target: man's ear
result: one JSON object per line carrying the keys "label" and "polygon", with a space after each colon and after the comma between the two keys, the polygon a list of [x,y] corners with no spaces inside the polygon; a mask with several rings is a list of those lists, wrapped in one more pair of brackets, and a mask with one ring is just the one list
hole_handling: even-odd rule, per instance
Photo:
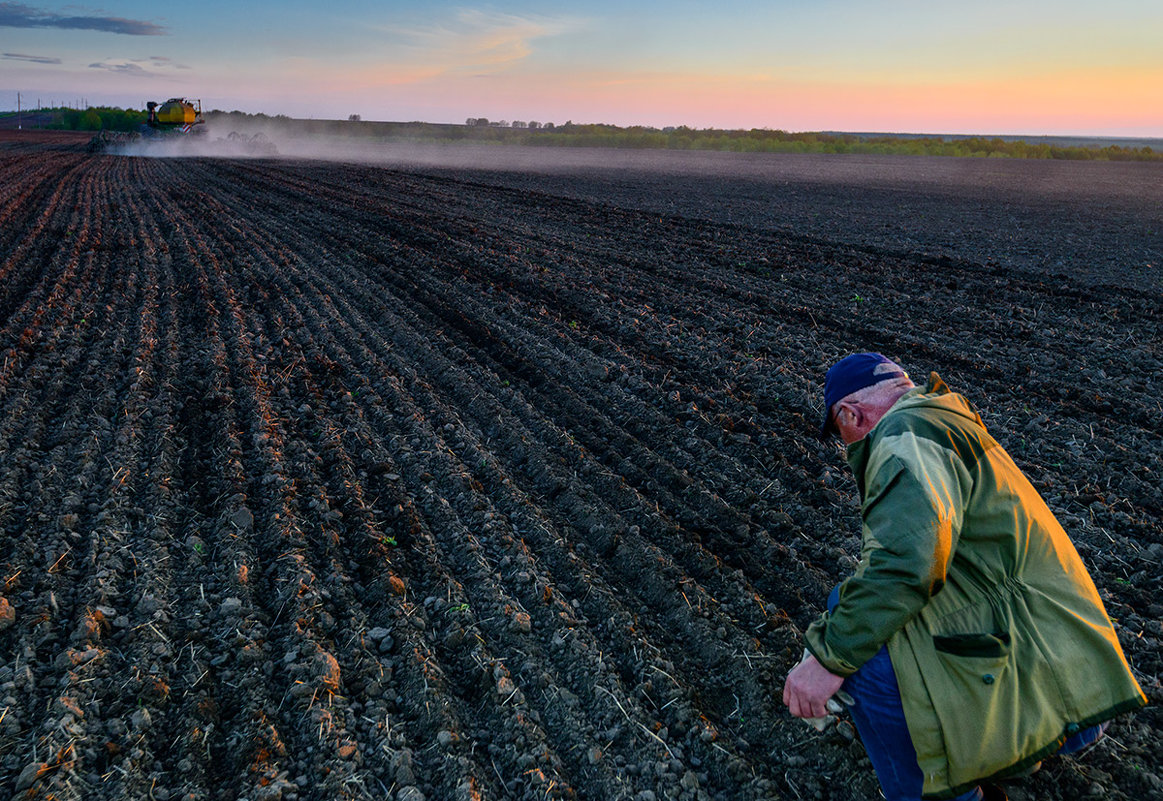
{"label": "man's ear", "polygon": [[835,415],[835,419],[839,422],[841,415],[845,415],[845,423],[848,425],[859,426],[863,419],[864,413],[860,403],[845,400],[839,402]]}

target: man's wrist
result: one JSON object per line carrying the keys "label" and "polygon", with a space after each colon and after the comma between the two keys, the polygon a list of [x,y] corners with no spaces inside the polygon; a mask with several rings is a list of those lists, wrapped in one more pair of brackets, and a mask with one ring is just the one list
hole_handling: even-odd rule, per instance
{"label": "man's wrist", "polygon": [[812,656],[824,669],[836,676],[841,678],[845,678],[855,672],[856,668],[849,669],[845,669],[847,666],[843,663],[838,663],[833,660],[822,657],[819,648],[813,645],[812,638],[805,635],[804,642],[806,652]]}

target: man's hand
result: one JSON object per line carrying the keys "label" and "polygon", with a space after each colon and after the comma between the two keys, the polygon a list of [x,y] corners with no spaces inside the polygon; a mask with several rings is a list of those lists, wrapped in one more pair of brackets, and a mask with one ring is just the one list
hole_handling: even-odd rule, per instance
{"label": "man's hand", "polygon": [[793,716],[801,718],[820,718],[829,714],[825,704],[840,688],[845,678],[831,673],[810,654],[790,672],[786,680],[783,692],[783,701]]}

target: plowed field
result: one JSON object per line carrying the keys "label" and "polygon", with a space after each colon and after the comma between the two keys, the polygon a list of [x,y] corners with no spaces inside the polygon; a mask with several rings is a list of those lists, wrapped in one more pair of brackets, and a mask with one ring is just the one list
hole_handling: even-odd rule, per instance
{"label": "plowed field", "polygon": [[[1050,759],[1039,774],[1011,788],[1013,799],[1148,798],[1163,794],[1160,705],[1163,532],[1159,195],[1084,205],[1093,177],[1038,207],[1064,224],[1027,241],[1107,259],[1044,269],[1014,248],[1023,182],[988,186],[973,227],[948,232],[961,245],[941,251],[913,213],[896,215],[864,189],[877,231],[851,215],[796,235],[760,218],[761,187],[738,178],[622,179],[603,201],[591,175],[456,172],[286,160],[140,159],[83,153],[83,141],[9,136],[0,158],[0,797],[77,799],[865,799],[879,796],[871,769],[847,723],[817,736],[779,704],[783,678],[800,656],[800,633],[855,562],[860,535],[855,493],[839,444],[816,439],[823,369],[845,351],[883,350],[921,377],[931,368],[970,398],[1076,539],[1153,706],[1117,721],[1104,743],[1081,759]],[[771,208],[806,218],[836,199],[806,176],[770,181]],[[925,212],[939,215],[959,202],[954,187],[926,194]],[[884,220],[924,229],[892,245]],[[1159,190],[1158,167],[1141,164],[1138,180]],[[664,213],[650,187],[670,187]]]}

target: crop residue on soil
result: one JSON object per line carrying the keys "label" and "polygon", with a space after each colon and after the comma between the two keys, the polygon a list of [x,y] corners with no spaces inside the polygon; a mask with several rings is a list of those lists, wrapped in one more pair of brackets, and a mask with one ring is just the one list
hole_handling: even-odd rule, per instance
{"label": "crop residue on soil", "polygon": [[1089,565],[1152,706],[1113,725],[1109,739],[1085,757],[1056,759],[1010,791],[1013,799],[1148,798],[1160,793],[1160,563],[1163,559],[1163,453],[1158,434],[1161,362],[1159,281],[1094,281],[877,244],[853,234],[798,236],[682,207],[673,213],[557,192],[559,175],[514,184],[470,174],[275,160],[143,159],[85,155],[79,143],[0,141],[0,526],[0,795],[22,798],[133,799],[860,799],[879,793],[862,748],[845,725],[818,736],[781,708],[781,685],[829,588],[852,569],[859,540],[854,488],[837,445],[814,438],[822,369],[847,350],[878,349],[965,392],[1054,508]]}

